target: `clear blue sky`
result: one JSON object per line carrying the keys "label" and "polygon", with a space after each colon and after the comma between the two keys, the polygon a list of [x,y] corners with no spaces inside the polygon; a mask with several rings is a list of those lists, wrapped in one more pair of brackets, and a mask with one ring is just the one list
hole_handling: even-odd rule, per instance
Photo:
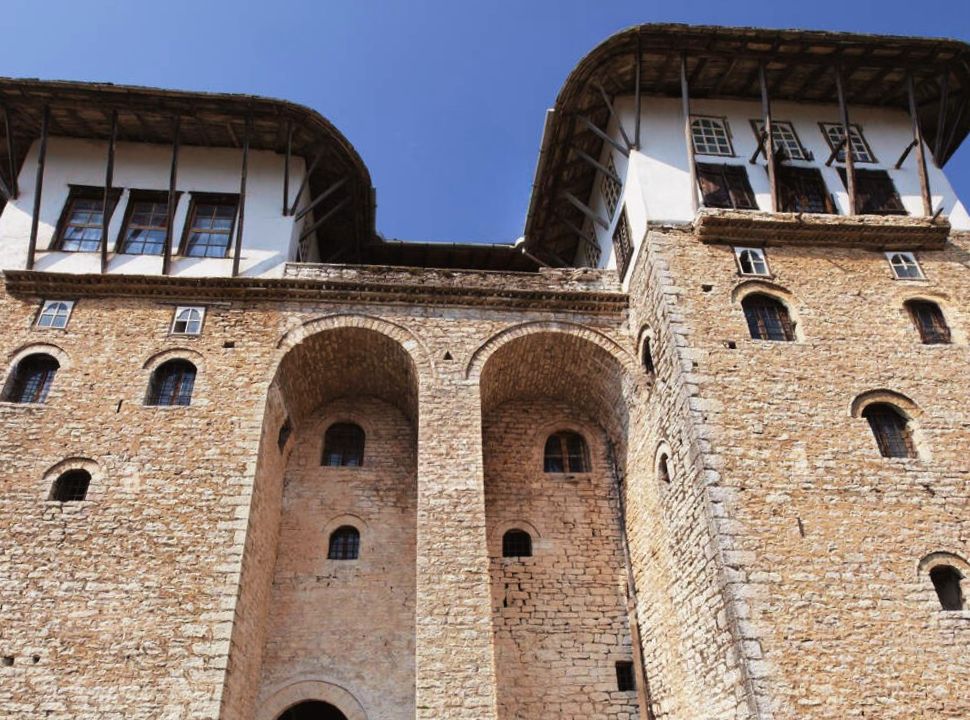
{"label": "clear blue sky", "polygon": [[[643,22],[676,22],[853,31],[950,37],[970,41],[970,0],[811,0],[803,2],[696,0],[613,2],[602,0],[494,0],[474,3],[461,0],[355,0],[242,2],[172,1],[159,3],[46,0],[4,0],[0,75],[111,82],[184,89],[251,93],[288,99],[313,107],[334,122],[359,151],[370,170],[378,196],[377,227],[385,236],[411,240],[513,242],[522,232],[545,109],[552,105],[563,80],[583,55],[616,30]],[[970,201],[970,141],[946,166],[960,198]]]}

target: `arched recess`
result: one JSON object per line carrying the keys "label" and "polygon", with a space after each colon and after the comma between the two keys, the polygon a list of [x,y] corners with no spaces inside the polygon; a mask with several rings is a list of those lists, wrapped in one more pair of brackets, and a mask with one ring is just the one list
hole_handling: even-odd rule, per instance
{"label": "arched recess", "polygon": [[284,685],[259,702],[259,706],[255,714],[255,720],[277,720],[282,713],[293,706],[306,701],[316,701],[325,702],[333,706],[346,716],[347,720],[368,720],[365,711],[354,695],[339,685],[317,680],[301,680]]}
{"label": "arched recess", "polygon": [[[290,331],[277,344],[282,353],[268,390],[233,635],[258,639],[235,643],[224,707],[253,707],[257,691],[263,694],[295,675],[323,678],[346,689],[383,718],[414,717],[414,625],[416,517],[416,441],[418,392],[433,369],[417,339],[405,328],[373,317],[341,314],[316,319]],[[367,461],[360,467],[331,467],[321,464],[321,443],[327,425],[337,418],[351,418],[365,429]],[[332,519],[354,516],[365,550],[356,563],[326,563]],[[279,428],[288,418],[292,431],[285,454],[278,447]]]}
{"label": "arched recess", "polygon": [[[574,680],[578,675],[601,687],[616,686],[614,655],[632,642],[626,605],[623,539],[615,484],[625,462],[628,417],[627,402],[641,373],[635,356],[604,334],[578,324],[547,322],[513,326],[487,340],[472,354],[465,376],[479,382],[482,414],[486,521],[490,541],[490,563],[498,716],[517,716],[523,708],[573,705],[584,708],[588,716],[638,715],[636,699],[628,694],[602,693],[593,699]],[[564,429],[582,435],[589,453],[589,472],[544,472],[543,449],[549,434]],[[509,562],[502,558],[502,535],[511,527],[526,529],[540,525],[542,529],[541,544],[534,544],[532,563]],[[592,634],[617,638],[616,646],[591,649],[583,638]],[[570,624],[569,616],[573,602],[583,604],[583,616],[596,626]]]}

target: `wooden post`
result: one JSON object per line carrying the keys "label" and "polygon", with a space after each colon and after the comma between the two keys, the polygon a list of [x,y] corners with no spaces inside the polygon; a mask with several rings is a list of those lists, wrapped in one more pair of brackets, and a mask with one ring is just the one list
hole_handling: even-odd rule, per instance
{"label": "wooden post", "polygon": [[602,85],[596,82],[596,86],[603,100],[606,105],[610,115],[616,121],[617,127],[625,144],[629,148],[633,147],[633,146],[623,126],[622,121],[618,113],[616,112],[612,102]]}
{"label": "wooden post", "polygon": [[913,130],[913,142],[915,143],[917,164],[923,207],[923,216],[932,216],[932,202],[927,169],[923,139],[917,112],[915,89],[912,74],[907,72],[907,86],[910,112]]}
{"label": "wooden post", "polygon": [[4,106],[4,119],[8,159],[10,191],[13,199],[19,196],[19,190],[17,174],[16,170],[15,143],[12,132],[12,125],[10,117],[9,108]]}
{"label": "wooden post", "polygon": [[639,151],[641,146],[641,134],[640,130],[642,105],[641,80],[641,70],[642,60],[641,39],[638,31],[637,42],[635,77],[635,115],[634,148]]}
{"label": "wooden post", "polygon": [[246,120],[241,173],[239,200],[238,219],[236,229],[235,247],[233,257],[232,272],[232,276],[236,277],[239,273],[240,260],[243,235],[245,201],[246,199],[246,186],[248,167],[248,157],[251,129],[251,118],[247,116]]}
{"label": "wooden post", "polygon": [[764,126],[765,157],[766,157],[770,191],[770,210],[774,213],[779,211],[779,203],[777,177],[775,162],[775,151],[773,137],[773,129],[765,66],[763,62],[759,64],[759,76],[761,89],[762,107],[762,114]]}
{"label": "wooden post", "polygon": [[836,85],[840,114],[840,120],[843,127],[845,149],[844,147],[848,198],[850,215],[856,215],[855,173],[848,110],[845,98],[841,66],[837,66],[835,70]]}
{"label": "wooden post", "polygon": [[31,271],[34,266],[43,184],[50,115],[50,106],[45,106],[43,111],[40,142],[35,183],[35,192],[33,206],[31,227],[28,250],[26,269]]}
{"label": "wooden post", "polygon": [[293,129],[292,120],[287,120],[287,140],[284,164],[283,199],[283,215],[286,216],[290,214],[289,195],[290,164],[292,148]]}
{"label": "wooden post", "polygon": [[[949,71],[945,69],[941,81],[941,96],[939,116],[936,135],[936,142],[934,150],[934,163],[938,168],[942,167],[940,158],[942,154],[942,150],[948,105],[949,83]],[[9,134],[9,125],[8,127],[8,136]]]}
{"label": "wooden post", "polygon": [[163,275],[169,275],[171,268],[171,261],[173,245],[174,222],[177,199],[176,187],[177,183],[178,159],[180,143],[180,136],[181,118],[177,114],[174,121],[173,134],[172,153],[170,169],[170,176],[167,209],[167,218],[165,244],[163,251],[163,258],[162,271]]}
{"label": "wooden post", "polygon": [[111,197],[115,152],[117,135],[118,111],[113,109],[111,119],[111,128],[108,148],[105,181],[102,208],[102,235],[100,249],[100,266],[102,275],[107,271],[108,261],[108,246],[109,238],[108,234],[111,216],[113,214],[114,204]]}
{"label": "wooden post", "polygon": [[297,207],[301,196],[309,181],[309,178],[316,168],[323,155],[323,151],[321,149],[314,157],[309,167],[305,167],[305,172],[297,191],[293,198],[293,202],[291,206],[288,214],[292,215],[296,213]]}
{"label": "wooden post", "polygon": [[684,117],[684,128],[689,168],[690,188],[691,205],[693,212],[697,211],[699,206],[697,192],[697,181],[694,148],[693,142],[687,69],[687,54],[682,52],[681,61],[681,76],[682,110]]}

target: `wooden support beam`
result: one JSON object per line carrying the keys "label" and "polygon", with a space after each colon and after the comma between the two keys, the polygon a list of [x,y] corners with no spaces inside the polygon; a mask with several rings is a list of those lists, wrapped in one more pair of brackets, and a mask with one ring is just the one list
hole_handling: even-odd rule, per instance
{"label": "wooden support beam", "polygon": [[35,182],[35,190],[32,214],[31,228],[28,246],[28,253],[26,265],[26,270],[32,270],[34,266],[40,213],[47,145],[50,120],[50,106],[44,105],[41,124],[41,133]]}
{"label": "wooden support beam", "polygon": [[756,147],[749,159],[749,164],[755,164],[758,156],[765,153],[764,148],[764,143],[767,136],[766,132],[763,129],[758,135]]}
{"label": "wooden support beam", "polygon": [[775,163],[775,153],[772,118],[765,66],[762,62],[759,66],[759,76],[761,92],[762,110],[762,115],[764,126],[764,131],[766,138],[763,144],[766,158],[770,190],[770,212],[779,212],[779,196]]}
{"label": "wooden support beam", "polygon": [[297,222],[308,213],[312,211],[316,206],[345,184],[349,179],[345,176],[334,183],[314,199],[305,207],[296,214],[295,219]]}
{"label": "wooden support beam", "polygon": [[629,148],[624,144],[619,142],[602,130],[586,117],[579,115],[577,119],[599,138],[613,146],[625,156],[629,157]]}
{"label": "wooden support beam", "polygon": [[959,107],[954,121],[952,125],[943,149],[941,160],[948,157],[954,145],[959,127],[968,104],[968,98],[966,94]]}
{"label": "wooden support beam", "polygon": [[319,219],[314,222],[310,227],[302,232],[299,241],[303,241],[307,237],[312,234],[336,213],[349,203],[352,197],[347,196],[332,208]]}
{"label": "wooden support beam", "polygon": [[591,234],[578,226],[566,217],[557,213],[557,216],[561,222],[582,239],[588,241],[595,241],[595,233]]}
{"label": "wooden support beam", "polygon": [[563,191],[561,196],[591,220],[599,225],[605,230],[609,230],[609,223],[601,217],[569,191]]}
{"label": "wooden support beam", "polygon": [[849,215],[856,215],[855,172],[851,140],[851,129],[848,110],[845,97],[841,66],[836,66],[835,71],[836,86],[840,115],[840,119],[843,129],[845,148],[844,154],[847,183]]}
{"label": "wooden support beam", "polygon": [[641,81],[642,51],[639,33],[637,39],[634,94],[635,98],[635,111],[634,148],[640,151],[641,145],[641,126],[642,100]]}
{"label": "wooden support beam", "polygon": [[111,128],[108,149],[102,207],[102,235],[100,247],[100,270],[103,275],[107,271],[108,261],[109,227],[115,204],[112,200],[112,191],[114,163],[117,137],[118,121],[118,110],[113,110],[111,116]]}
{"label": "wooden support beam", "polygon": [[942,166],[941,158],[942,152],[943,140],[945,132],[946,118],[948,110],[949,90],[949,77],[950,73],[947,71],[943,73],[941,80],[941,94],[940,107],[936,132],[936,141],[933,155],[934,163],[938,168]]}
{"label": "wooden support beam", "polygon": [[12,190],[8,185],[2,175],[0,175],[0,195],[2,195],[5,201],[10,201],[13,197]]}
{"label": "wooden support beam", "polygon": [[295,215],[297,206],[304,190],[309,182],[309,178],[316,168],[323,155],[323,150],[319,150],[312,161],[309,167],[305,169],[305,172],[297,191],[293,198],[293,202],[288,213],[290,215]]}
{"label": "wooden support beam", "polygon": [[167,209],[167,217],[165,243],[163,253],[162,273],[167,276],[170,272],[173,243],[174,221],[177,198],[177,190],[176,192],[181,126],[181,116],[177,115],[174,120],[172,148]]}
{"label": "wooden support beam", "polygon": [[738,58],[733,58],[729,63],[728,67],[718,80],[711,92],[711,96],[717,96],[721,91],[738,64],[739,60]]}
{"label": "wooden support beam", "polygon": [[915,87],[912,74],[907,73],[907,87],[911,119],[913,131],[913,140],[915,144],[917,165],[919,175],[924,217],[932,215],[932,201],[927,168],[923,137],[918,115]]}
{"label": "wooden support beam", "polygon": [[596,86],[603,100],[606,105],[610,115],[614,120],[628,150],[633,146],[623,126],[621,119],[616,111],[610,98],[601,84],[597,82]]}
{"label": "wooden support beam", "polygon": [[608,168],[596,160],[591,156],[579,148],[574,146],[573,150],[579,158],[583,159],[586,163],[590,164],[593,168],[621,185],[623,184],[619,176]]}
{"label": "wooden support beam", "polygon": [[251,117],[247,115],[245,126],[243,144],[243,150],[240,183],[238,217],[236,225],[236,233],[232,269],[232,276],[236,277],[239,273],[244,225],[244,216],[246,197],[246,187],[248,171],[248,159],[252,122]]}
{"label": "wooden support beam", "polygon": [[697,194],[697,183],[695,157],[692,130],[692,122],[690,108],[689,86],[687,72],[687,56],[685,52],[681,56],[681,88],[682,110],[684,117],[684,129],[688,163],[689,169],[690,195],[692,211],[696,213],[699,206]]}
{"label": "wooden support beam", "polygon": [[899,170],[905,161],[909,154],[916,145],[916,141],[914,140],[908,144],[895,164],[893,169]]}
{"label": "wooden support beam", "polygon": [[11,194],[11,198],[15,198],[19,196],[19,192],[16,163],[16,149],[9,108],[5,106],[3,110],[6,140],[8,159],[9,187]]}
{"label": "wooden support beam", "polygon": [[833,148],[831,153],[825,163],[826,166],[830,166],[835,161],[837,157],[839,152],[846,146],[848,139],[847,137],[843,137]]}
{"label": "wooden support beam", "polygon": [[286,146],[284,164],[283,199],[283,216],[289,215],[289,190],[290,168],[290,163],[292,151],[293,127],[292,120],[287,120]]}

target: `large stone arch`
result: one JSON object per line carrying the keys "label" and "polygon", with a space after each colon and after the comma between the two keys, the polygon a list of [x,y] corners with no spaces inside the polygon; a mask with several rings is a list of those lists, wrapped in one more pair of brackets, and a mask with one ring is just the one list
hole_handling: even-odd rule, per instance
{"label": "large stone arch", "polygon": [[295,681],[281,687],[260,702],[254,720],[276,720],[283,712],[299,703],[307,701],[319,701],[329,703],[342,712],[350,720],[367,720],[367,716],[360,702],[346,689],[336,684],[319,680],[304,679]]}

